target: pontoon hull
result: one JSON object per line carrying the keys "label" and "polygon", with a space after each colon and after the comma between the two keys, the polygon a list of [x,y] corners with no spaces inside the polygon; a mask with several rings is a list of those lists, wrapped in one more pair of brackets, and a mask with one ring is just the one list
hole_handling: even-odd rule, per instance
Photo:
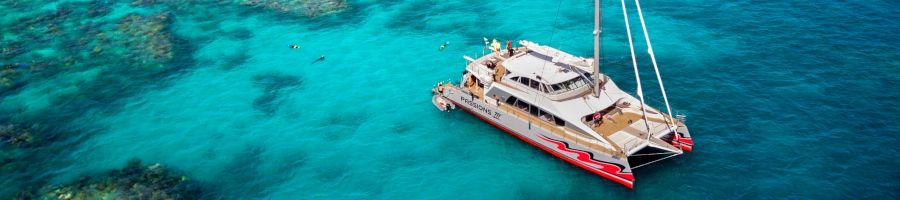
{"label": "pontoon hull", "polygon": [[526,121],[518,118],[511,114],[498,109],[497,107],[477,98],[473,98],[456,87],[448,87],[448,90],[444,91],[443,96],[448,99],[459,108],[504,131],[567,162],[607,179],[611,180],[628,188],[633,188],[634,178],[626,159],[615,158],[611,155],[601,152],[594,151],[589,148],[576,144],[552,133],[546,130],[531,125]]}

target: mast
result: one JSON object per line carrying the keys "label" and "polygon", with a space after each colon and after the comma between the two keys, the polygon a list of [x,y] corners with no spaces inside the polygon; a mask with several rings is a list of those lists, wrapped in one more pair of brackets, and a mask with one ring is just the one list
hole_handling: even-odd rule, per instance
{"label": "mast", "polygon": [[594,39],[594,54],[593,56],[594,60],[593,65],[594,69],[592,75],[593,80],[594,78],[594,88],[593,93],[595,97],[599,97],[602,82],[600,80],[600,47],[601,43],[600,39],[600,35],[602,31],[601,24],[601,0],[595,0],[595,10],[594,17],[595,15],[594,25],[595,25],[593,33]]}

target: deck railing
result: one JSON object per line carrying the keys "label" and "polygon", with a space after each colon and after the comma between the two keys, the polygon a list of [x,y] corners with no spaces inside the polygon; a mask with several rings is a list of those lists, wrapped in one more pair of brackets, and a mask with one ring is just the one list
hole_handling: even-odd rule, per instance
{"label": "deck railing", "polygon": [[612,155],[624,157],[626,152],[613,150],[601,145],[595,140],[585,138],[575,134],[585,134],[578,131],[565,127],[560,127],[547,121],[532,115],[510,105],[500,102],[498,104],[498,108],[520,119],[530,122],[534,126],[544,129],[559,136],[564,138],[569,141],[574,141],[576,144],[587,147],[591,149]]}

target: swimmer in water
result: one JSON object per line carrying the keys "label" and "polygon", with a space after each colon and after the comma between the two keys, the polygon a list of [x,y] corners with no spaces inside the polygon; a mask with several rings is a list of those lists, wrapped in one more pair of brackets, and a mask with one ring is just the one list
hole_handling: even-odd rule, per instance
{"label": "swimmer in water", "polygon": [[324,56],[326,55],[321,55],[319,58],[312,62],[314,63],[321,62],[319,61],[324,61],[326,57]]}
{"label": "swimmer in water", "polygon": [[441,51],[445,49],[448,44],[449,46],[449,41],[447,41],[441,45],[440,46],[439,50],[441,50]]}
{"label": "swimmer in water", "polygon": [[296,44],[292,44],[291,46],[290,44],[290,48],[295,49],[299,49],[300,47],[300,46]]}

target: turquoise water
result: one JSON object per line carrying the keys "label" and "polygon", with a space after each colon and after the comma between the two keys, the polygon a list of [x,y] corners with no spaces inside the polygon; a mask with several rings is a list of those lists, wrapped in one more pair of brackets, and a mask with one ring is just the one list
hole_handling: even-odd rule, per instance
{"label": "turquoise water", "polygon": [[[454,1],[403,0],[399,1],[350,1],[345,10],[313,17],[269,9],[217,2],[202,2],[195,4],[114,2],[89,5],[108,9],[101,17],[84,17],[78,9],[67,17],[59,37],[43,41],[27,40],[19,20],[84,5],[48,2],[2,2],[0,10],[8,14],[1,19],[4,45],[15,46],[11,41],[24,41],[28,53],[6,55],[0,64],[28,63],[17,85],[0,93],[0,123],[37,124],[44,143],[3,159],[1,196],[10,196],[20,190],[70,182],[79,176],[122,167],[131,157],[183,171],[192,180],[205,186],[205,197],[213,199],[292,199],[303,198],[372,199],[598,199],[605,198],[676,199],[835,198],[900,199],[900,157],[898,128],[900,69],[900,3],[893,1],[801,1],[785,2],[727,1],[644,1],[642,6],[674,111],[687,116],[696,145],[694,153],[636,170],[636,187],[632,191],[557,159],[463,112],[440,113],[430,103],[429,89],[440,80],[456,80],[465,62],[461,56],[481,54],[482,37],[534,41],[584,56],[591,55],[592,1]],[[170,14],[165,31],[171,36],[173,57],[159,66],[129,61],[112,61],[103,56],[130,55],[106,53],[139,49],[157,38],[85,55],[94,49],[60,48],[58,42],[78,36],[80,30],[69,30],[65,24],[107,20],[112,22],[99,30],[115,29],[115,23],[131,13],[150,16],[164,12]],[[603,70],[625,89],[635,89],[619,2],[604,1]],[[646,86],[656,85],[646,54],[638,56]],[[658,90],[645,87],[651,105],[662,106]],[[67,51],[85,53],[68,66]],[[444,41],[451,42],[446,50],[437,50]],[[44,65],[34,58],[56,60]],[[637,18],[631,18],[632,28],[638,28]],[[644,41],[637,29],[635,41]],[[300,49],[287,48],[291,44],[300,44]],[[638,54],[646,48],[638,42]],[[326,60],[314,62],[321,54]]]}

